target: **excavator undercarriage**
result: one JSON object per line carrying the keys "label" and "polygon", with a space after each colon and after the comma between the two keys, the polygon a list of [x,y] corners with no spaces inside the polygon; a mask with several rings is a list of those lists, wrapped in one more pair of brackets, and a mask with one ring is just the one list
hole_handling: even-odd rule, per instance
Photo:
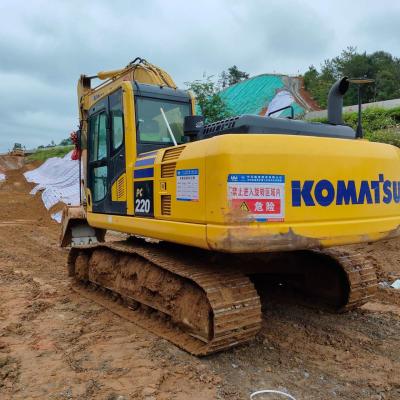
{"label": "excavator undercarriage", "polygon": [[301,293],[313,303],[332,311],[340,312],[358,307],[366,302],[375,292],[377,284],[374,268],[359,255],[348,250],[330,249],[323,252],[315,251],[305,251],[251,255],[247,254],[236,255],[220,254],[167,243],[148,243],[141,239],[131,239],[124,241],[114,241],[72,248],[69,258],[69,272],[76,280],[75,289],[80,293],[101,304],[122,317],[129,319],[194,355],[201,356],[220,351],[254,339],[261,327],[261,301],[255,287],[262,285],[263,279],[277,279],[278,284],[287,284],[295,291]]}

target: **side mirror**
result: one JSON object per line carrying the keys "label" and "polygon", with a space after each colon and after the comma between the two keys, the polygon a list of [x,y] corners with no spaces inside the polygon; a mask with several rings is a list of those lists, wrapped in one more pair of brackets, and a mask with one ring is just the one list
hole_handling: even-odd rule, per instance
{"label": "side mirror", "polygon": [[190,142],[191,141],[195,141],[198,137],[199,132],[201,131],[204,125],[204,117],[202,116],[186,116],[184,119],[184,136],[188,138]]}

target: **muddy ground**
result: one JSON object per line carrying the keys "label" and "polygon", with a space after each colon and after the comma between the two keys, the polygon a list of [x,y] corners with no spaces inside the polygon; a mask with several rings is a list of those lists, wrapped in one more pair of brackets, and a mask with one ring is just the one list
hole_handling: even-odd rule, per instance
{"label": "muddy ground", "polygon": [[[380,289],[377,298],[362,309],[342,315],[335,315],[299,304],[285,293],[265,294],[263,328],[255,342],[226,352],[200,359],[190,356],[169,343],[124,320],[72,291],[66,272],[67,251],[58,247],[59,225],[51,220],[39,198],[28,195],[32,185],[26,183],[20,170],[7,171],[7,180],[0,185],[0,399],[145,399],[149,400],[186,399],[248,399],[251,392],[258,389],[286,390],[298,399],[400,399],[400,292],[393,289]],[[400,277],[400,239],[357,247],[374,262],[381,280]]]}

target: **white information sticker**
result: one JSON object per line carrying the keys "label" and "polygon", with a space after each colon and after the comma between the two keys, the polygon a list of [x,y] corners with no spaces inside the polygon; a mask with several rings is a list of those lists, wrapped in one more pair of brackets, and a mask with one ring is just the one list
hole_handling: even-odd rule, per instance
{"label": "white information sticker", "polygon": [[278,222],[284,221],[285,215],[285,176],[272,174],[230,174],[228,177],[228,199],[232,209],[240,210],[251,218],[261,222],[272,221]]}
{"label": "white information sticker", "polygon": [[176,199],[179,201],[199,201],[199,169],[184,169],[182,170],[177,170],[176,183]]}

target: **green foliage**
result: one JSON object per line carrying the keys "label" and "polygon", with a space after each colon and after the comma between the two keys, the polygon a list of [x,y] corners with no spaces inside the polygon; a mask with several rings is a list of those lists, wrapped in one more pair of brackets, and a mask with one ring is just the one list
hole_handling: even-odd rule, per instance
{"label": "green foliage", "polygon": [[204,117],[206,123],[210,123],[229,117],[231,114],[227,106],[218,93],[219,89],[218,85],[212,81],[211,76],[202,81],[200,80],[185,83],[189,90],[193,92],[195,96],[197,104],[201,111],[201,113]]}
{"label": "green foliage", "polygon": [[[373,132],[381,129],[390,128],[395,126],[395,120],[388,114],[388,110],[380,108],[368,108],[362,112],[362,121],[363,129],[367,132]],[[352,113],[352,126],[356,126],[357,117],[357,113]]]}
{"label": "green foliage", "polygon": [[[362,111],[362,124],[363,130],[366,134],[371,133],[378,130],[390,128],[394,128],[400,120],[400,108],[388,109],[378,108],[372,107]],[[343,116],[344,123],[350,126],[354,129],[356,129],[358,120],[358,112],[352,112],[350,113],[344,113]],[[318,118],[311,121],[318,122],[327,123],[327,118]]]}
{"label": "green foliage", "polygon": [[73,144],[71,139],[69,138],[65,138],[67,139],[63,139],[59,144],[59,146],[66,146],[71,145]]}
{"label": "green foliage", "polygon": [[[400,147],[400,130],[399,126],[400,120],[400,106],[392,109],[375,108],[371,107],[362,111],[362,125],[365,138],[371,141],[391,144]],[[356,111],[351,113],[344,113],[343,117],[344,123],[356,130],[358,119],[358,115]],[[318,118],[311,120],[315,122],[327,123],[327,118]]]}
{"label": "green foliage", "polygon": [[202,80],[197,80],[190,82],[186,82],[185,84],[194,94],[196,99],[197,105],[205,119],[205,123],[210,123],[227,118],[232,116],[232,112],[219,94],[220,91],[226,87],[233,85],[241,81],[249,78],[249,74],[243,71],[240,71],[236,65],[234,65],[221,73],[218,82],[215,82],[210,76]]}
{"label": "green foliage", "polygon": [[400,148],[400,129],[396,128],[389,128],[391,129],[387,129],[379,130],[374,132],[368,133],[364,136],[369,140],[374,142],[378,142],[390,144],[396,146]]}
{"label": "green foliage", "polygon": [[223,89],[229,86],[231,86],[241,81],[249,78],[249,74],[243,71],[240,71],[236,65],[231,66],[233,67],[228,68],[228,70],[221,73],[219,83]]}
{"label": "green foliage", "polygon": [[74,147],[73,145],[68,145],[70,146],[58,146],[49,148],[39,149],[35,152],[27,157],[28,161],[37,161],[35,160],[44,161],[48,159],[48,158],[55,157],[62,157],[71,151]]}
{"label": "green foliage", "polygon": [[314,66],[310,66],[308,71],[304,75],[304,83],[305,87],[322,108],[326,108],[327,102],[327,95],[332,84],[335,80],[332,76],[325,74],[322,77],[322,72],[320,75]]}
{"label": "green foliage", "polygon": [[[378,51],[371,54],[363,53],[358,53],[356,48],[349,46],[346,50],[342,51],[341,55],[329,60],[325,60],[321,67],[320,73],[314,66],[310,66],[308,70],[304,75],[304,81],[305,87],[319,104],[323,108],[327,106],[327,96],[331,85],[338,79],[344,76],[352,78],[367,77],[375,80],[375,83],[363,86],[362,91],[362,98],[364,103],[391,99],[400,97],[400,59],[399,59],[384,51]],[[356,85],[351,85],[344,98],[344,105],[350,105],[357,104],[357,89]]]}
{"label": "green foliage", "polygon": [[387,115],[391,117],[396,123],[396,124],[400,124],[400,107],[397,107],[387,110]]}

